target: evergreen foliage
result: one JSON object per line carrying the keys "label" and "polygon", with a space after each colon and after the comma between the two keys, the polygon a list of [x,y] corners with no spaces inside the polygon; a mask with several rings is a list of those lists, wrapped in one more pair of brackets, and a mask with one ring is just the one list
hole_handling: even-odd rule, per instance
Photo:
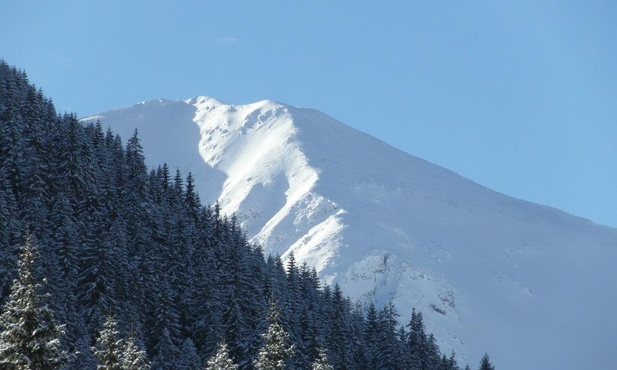
{"label": "evergreen foliage", "polygon": [[229,354],[226,342],[221,342],[218,347],[216,354],[208,360],[206,370],[238,370],[238,365],[234,364]]}
{"label": "evergreen foliage", "polygon": [[147,356],[141,345],[135,332],[132,330],[129,335],[125,342],[122,357],[122,365],[124,370],[149,370],[151,366],[147,358]]}
{"label": "evergreen foliage", "polygon": [[[66,369],[92,370],[96,368],[159,369],[192,369],[219,355],[221,341],[239,369],[289,368],[307,370],[318,364],[335,369],[366,369],[367,364],[382,369],[437,370],[443,359],[433,337],[426,333],[420,312],[414,312],[407,330],[398,327],[394,307],[363,309],[352,304],[338,286],[321,285],[314,269],[298,264],[292,255],[285,265],[278,257],[264,256],[260,246],[249,243],[236,218],[222,215],[218,204],[203,206],[195,189],[193,176],[176,171],[174,177],[165,163],[155,169],[147,169],[137,131],[124,146],[119,136],[95,123],[82,123],[72,114],[57,115],[52,102],[28,82],[26,74],[0,61],[0,302],[4,307],[0,322],[0,361],[7,369],[21,369],[32,361],[40,369],[57,369],[71,353]],[[31,237],[22,249],[32,254],[27,261],[18,259],[21,242],[29,229]],[[269,298],[277,301],[276,310],[269,303]],[[326,352],[329,365],[322,363]]]}
{"label": "evergreen foliage", "polygon": [[495,368],[491,363],[488,354],[485,354],[481,360],[479,370],[495,370]]}
{"label": "evergreen foliage", "polygon": [[179,370],[202,370],[202,362],[198,354],[194,344],[190,338],[186,338],[183,342],[180,349],[180,353],[177,368]]}
{"label": "evergreen foliage", "polygon": [[104,324],[96,343],[96,347],[91,348],[99,361],[99,365],[95,368],[98,370],[123,370],[123,349],[124,345],[117,327],[117,324],[113,316],[108,316]]}
{"label": "evergreen foliage", "polygon": [[39,257],[31,236],[28,235],[20,254],[18,277],[13,284],[9,298],[0,317],[0,364],[2,368],[23,370],[32,369],[49,370],[61,368],[68,358],[61,341],[64,334],[64,327],[55,323],[53,312],[43,300],[49,300],[49,296],[41,294],[42,288],[37,271]]}
{"label": "evergreen foliage", "polygon": [[285,369],[285,362],[294,353],[294,346],[289,344],[289,335],[284,329],[280,322],[280,315],[274,301],[271,301],[268,316],[269,325],[267,331],[263,334],[264,344],[259,352],[257,360],[255,362],[255,369],[260,370],[281,370]]}
{"label": "evergreen foliage", "polygon": [[326,352],[322,347],[319,351],[318,357],[315,360],[312,365],[312,370],[334,370],[334,368],[329,364]]}

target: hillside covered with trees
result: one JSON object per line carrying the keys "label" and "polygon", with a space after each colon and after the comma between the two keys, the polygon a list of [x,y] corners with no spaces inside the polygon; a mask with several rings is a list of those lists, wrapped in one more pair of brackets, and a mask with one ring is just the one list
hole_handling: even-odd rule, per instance
{"label": "hillside covered with trees", "polygon": [[[264,256],[260,246],[250,244],[233,216],[222,215],[217,205],[201,205],[192,176],[168,168],[165,164],[151,170],[146,167],[137,131],[124,145],[119,136],[97,124],[83,125],[74,114],[58,114],[50,100],[29,83],[26,73],[0,61],[0,304],[0,367],[8,369],[121,369],[380,369],[459,370],[454,354],[442,354],[433,336],[425,332],[421,313],[415,311],[402,327],[393,305],[364,307],[349,300],[337,286],[322,285],[312,267],[297,264],[292,255],[285,265],[277,256]],[[493,368],[485,356],[481,369]]]}

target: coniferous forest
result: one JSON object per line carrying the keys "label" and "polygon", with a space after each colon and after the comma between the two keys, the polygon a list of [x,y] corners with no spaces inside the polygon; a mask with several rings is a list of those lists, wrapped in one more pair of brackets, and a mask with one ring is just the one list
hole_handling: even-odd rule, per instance
{"label": "coniferous forest", "polygon": [[[0,61],[0,334],[0,369],[201,369],[380,369],[459,370],[454,353],[442,354],[433,336],[425,331],[421,313],[414,311],[410,318],[400,318],[392,305],[365,307],[350,301],[339,288],[321,284],[315,270],[306,265],[298,265],[292,255],[285,264],[276,256],[265,256],[260,246],[250,244],[234,216],[221,215],[218,205],[202,205],[192,177],[164,165],[148,170],[137,131],[127,142],[97,123],[82,124],[74,114],[57,114],[51,101],[29,82],[26,73]],[[487,355],[481,361],[481,369],[494,369]]]}

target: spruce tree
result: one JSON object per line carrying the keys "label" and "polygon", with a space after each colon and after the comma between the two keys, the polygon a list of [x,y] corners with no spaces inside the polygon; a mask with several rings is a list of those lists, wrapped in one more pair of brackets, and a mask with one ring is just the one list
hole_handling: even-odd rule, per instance
{"label": "spruce tree", "polygon": [[480,365],[479,370],[495,370],[495,368],[491,363],[488,354],[485,354],[482,359]]}
{"label": "spruce tree", "polygon": [[410,323],[408,324],[409,332],[407,339],[407,344],[409,356],[409,362],[406,367],[411,370],[426,370],[430,369],[429,362],[428,338],[426,334],[423,321],[423,317],[421,312],[416,313],[415,308],[412,311]]}
{"label": "spruce tree", "polygon": [[96,342],[97,346],[92,348],[95,356],[100,360],[96,370],[123,370],[122,362],[123,354],[123,344],[117,327],[117,323],[114,317],[110,315],[107,318],[100,333],[99,337]]}
{"label": "spruce tree", "polygon": [[18,248],[20,244],[21,227],[20,222],[16,217],[18,205],[13,192],[11,183],[7,180],[6,169],[2,165],[2,159],[3,155],[2,150],[2,142],[0,137],[0,295],[0,302],[4,302],[5,298],[9,295],[12,283],[17,274],[15,267],[16,263],[16,259],[14,253]]}
{"label": "spruce tree", "polygon": [[270,324],[267,330],[263,335],[265,343],[259,352],[258,357],[254,364],[257,370],[283,370],[285,367],[285,361],[294,353],[294,346],[287,345],[288,339],[288,334],[281,325],[279,315],[275,302],[271,300],[268,315],[268,320]]}
{"label": "spruce tree", "polygon": [[366,313],[365,324],[365,329],[363,338],[364,342],[364,356],[367,368],[373,369],[377,368],[378,361],[380,353],[379,354],[380,340],[380,328],[378,320],[378,313],[373,303],[371,303]]}
{"label": "spruce tree", "polygon": [[199,356],[195,347],[194,343],[191,338],[186,338],[182,343],[179,356],[177,370],[203,370],[202,362]]}
{"label": "spruce tree", "polygon": [[230,356],[225,342],[221,342],[218,347],[216,354],[208,360],[206,370],[236,370],[239,368],[238,365],[234,364]]}
{"label": "spruce tree", "polygon": [[[353,355],[352,338],[355,338],[352,333],[352,329],[350,317],[351,313],[349,300],[345,297],[338,284],[336,284],[331,296],[326,317],[328,321],[325,337],[332,365],[336,368],[349,368],[353,360]],[[359,338],[363,333],[358,333]]]}
{"label": "spruce tree", "polygon": [[42,284],[37,282],[37,276],[38,252],[30,236],[27,236],[19,258],[18,267],[18,278],[14,281],[10,295],[0,319],[0,367],[4,369],[27,370],[31,369],[44,370],[60,369],[68,358],[67,354],[62,345],[61,341],[64,334],[64,326],[55,324],[52,311],[47,304],[48,296],[41,296]]}
{"label": "spruce tree", "polygon": [[321,348],[320,348],[318,356],[312,364],[312,370],[334,370],[333,366],[329,364],[327,356],[325,349]]}
{"label": "spruce tree", "polygon": [[433,369],[438,367],[440,363],[441,357],[439,347],[433,333],[431,333],[428,337],[426,345],[426,361],[427,359],[426,368],[429,369]]}
{"label": "spruce tree", "polygon": [[457,363],[456,359],[456,355],[453,349],[448,360],[448,366],[449,370],[460,370],[460,368]]}
{"label": "spruce tree", "polygon": [[405,366],[402,363],[402,359],[398,352],[398,344],[397,327],[396,329],[398,315],[393,305],[390,301],[380,311],[378,317],[378,325],[379,331],[378,342],[377,369],[395,369]]}
{"label": "spruce tree", "polygon": [[124,370],[150,370],[150,364],[148,360],[145,352],[139,342],[136,333],[132,330],[129,335],[124,346],[122,356],[122,366]]}
{"label": "spruce tree", "polygon": [[178,360],[179,350],[175,344],[167,328],[164,328],[162,332],[160,341],[156,344],[154,348],[155,354],[153,361],[153,366],[155,369],[168,370],[172,370],[176,369],[177,365],[176,361]]}

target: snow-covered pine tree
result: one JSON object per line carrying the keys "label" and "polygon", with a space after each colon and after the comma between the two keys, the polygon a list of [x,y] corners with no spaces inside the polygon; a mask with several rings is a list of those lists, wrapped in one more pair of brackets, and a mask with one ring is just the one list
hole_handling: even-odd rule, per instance
{"label": "snow-covered pine tree", "polygon": [[448,369],[451,370],[460,370],[460,368],[457,363],[456,359],[456,355],[453,349],[448,360]]}
{"label": "snow-covered pine tree", "polygon": [[233,363],[228,350],[227,345],[224,341],[219,343],[219,345],[216,354],[208,360],[206,370],[236,370],[240,367]]}
{"label": "snow-covered pine tree", "polygon": [[481,360],[479,370],[495,370],[495,368],[491,363],[488,354],[485,354]]}
{"label": "snow-covered pine tree", "polygon": [[66,370],[73,370],[96,369],[98,361],[91,348],[90,343],[91,345],[90,338],[86,335],[82,335],[77,337],[76,342],[71,344],[74,349],[74,352],[70,352],[71,354],[69,362],[66,366],[61,369]]}
{"label": "snow-covered pine tree", "polygon": [[[336,368],[350,368],[353,361],[354,348],[352,346],[353,338],[357,338],[352,334],[351,315],[351,309],[349,300],[344,295],[338,284],[335,285],[331,295],[329,306],[329,311],[326,317],[328,321],[325,338],[331,364]],[[360,338],[362,333],[357,333]]]}
{"label": "snow-covered pine tree", "polygon": [[107,318],[100,333],[99,337],[96,342],[97,346],[92,348],[95,355],[99,360],[99,364],[97,366],[96,370],[123,370],[123,349],[124,345],[117,328],[117,323],[114,317],[110,315]]}
{"label": "snow-covered pine tree", "polygon": [[203,368],[201,359],[198,354],[194,343],[191,338],[186,338],[182,343],[180,348],[180,352],[178,361],[177,370],[202,370]]}
{"label": "snow-covered pine tree", "polygon": [[49,298],[38,293],[42,290],[42,285],[38,283],[36,274],[38,253],[32,238],[28,235],[21,252],[18,264],[18,278],[14,281],[9,298],[0,317],[0,365],[2,369],[28,370],[32,369],[43,370],[50,370],[59,369],[69,359],[62,345],[61,340],[64,334],[64,326],[55,324],[53,317],[53,313],[44,301]]}
{"label": "snow-covered pine tree", "polygon": [[378,361],[380,353],[379,354],[380,340],[380,330],[378,318],[378,313],[373,303],[370,303],[366,313],[364,337],[363,336],[364,346],[363,352],[367,367],[372,369],[377,368]]}
{"label": "snow-covered pine tree", "polygon": [[179,349],[175,344],[167,327],[164,327],[162,332],[160,341],[155,345],[154,350],[155,355],[153,359],[153,367],[158,370],[176,370],[179,353]]}
{"label": "snow-covered pine tree", "polygon": [[438,367],[440,363],[441,356],[439,348],[435,337],[432,332],[428,337],[425,348],[427,352],[426,353],[426,361],[427,359],[426,365],[428,369],[433,369]]}
{"label": "snow-covered pine tree", "polygon": [[124,346],[122,357],[122,364],[123,370],[149,370],[151,366],[148,360],[146,352],[143,350],[143,346],[139,341],[137,336],[134,330],[131,330],[127,339]]}
{"label": "snow-covered pine tree", "polygon": [[404,367],[403,360],[399,354],[398,350],[397,333],[397,327],[396,329],[398,315],[392,302],[388,302],[380,311],[378,315],[378,340],[377,369],[395,369]]}
{"label": "snow-covered pine tree", "polygon": [[312,364],[312,370],[334,370],[333,366],[329,364],[326,352],[324,348],[320,348],[318,356]]}
{"label": "snow-covered pine tree", "polygon": [[[20,241],[17,235],[22,229],[20,225],[20,221],[16,217],[18,205],[12,190],[12,186],[8,179],[7,169],[3,165],[4,152],[0,149],[0,291],[2,303],[9,294],[12,282],[16,276],[15,265],[16,260],[13,253],[18,248]],[[0,137],[0,148],[6,145]]]}
{"label": "snow-covered pine tree", "polygon": [[245,321],[239,307],[238,300],[234,298],[232,298],[224,304],[223,319],[223,324],[225,328],[225,334],[224,339],[228,350],[231,357],[236,358],[246,358],[246,343],[248,335],[244,331],[248,326]]}
{"label": "snow-covered pine tree", "polygon": [[270,324],[266,332],[262,335],[265,342],[260,351],[254,365],[257,370],[283,370],[285,367],[285,360],[293,354],[294,350],[294,345],[288,345],[288,335],[280,323],[279,313],[275,302],[271,300],[268,315],[268,320]]}
{"label": "snow-covered pine tree", "polygon": [[427,337],[423,321],[423,317],[421,312],[416,312],[415,308],[413,308],[410,323],[408,324],[409,330],[407,338],[407,344],[409,356],[409,362],[406,367],[411,370],[425,370],[430,368],[429,363],[428,337]]}

